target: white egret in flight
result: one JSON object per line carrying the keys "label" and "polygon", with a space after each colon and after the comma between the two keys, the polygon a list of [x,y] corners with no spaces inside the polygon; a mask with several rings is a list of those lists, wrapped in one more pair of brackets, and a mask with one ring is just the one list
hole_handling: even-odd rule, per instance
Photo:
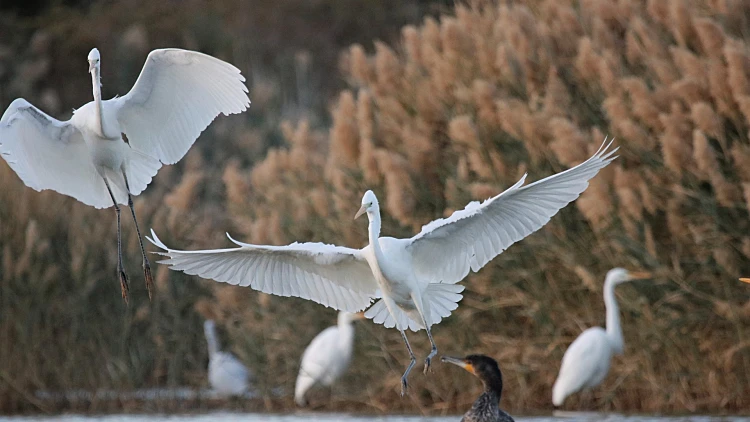
{"label": "white egret in flight", "polygon": [[[157,238],[152,229],[152,243],[166,251],[161,253],[170,258],[161,262],[186,273],[236,285],[248,286],[266,293],[304,298],[344,311],[357,312],[369,307],[364,316],[388,328],[397,327],[407,347],[411,361],[402,377],[402,395],[406,391],[408,375],[416,360],[404,331],[426,329],[432,348],[425,361],[425,373],[437,351],[430,329],[457,308],[464,287],[457,284],[472,270],[476,272],[511,245],[541,228],[563,207],[578,197],[588,187],[588,181],[613,160],[616,149],[609,151],[606,141],[590,159],[574,167],[523,187],[525,175],[515,184],[500,194],[481,203],[473,202],[446,219],[439,219],[424,226],[419,234],[406,240],[380,236],[381,222],[378,200],[372,190],[365,193],[355,218],[366,213],[369,220],[369,244],[361,250],[319,243],[295,243],[285,246],[270,246],[246,244],[232,239],[238,248],[197,251],[182,251],[169,248]],[[371,302],[377,298],[381,299],[370,307]]]}
{"label": "white egret in flight", "polygon": [[207,319],[204,323],[204,331],[208,346],[209,355],[208,374],[209,383],[214,391],[223,396],[242,395],[248,390],[248,381],[251,375],[248,369],[231,353],[221,351],[220,347],[216,334],[214,321]]}
{"label": "white egret in flight", "polygon": [[343,311],[338,314],[338,325],[331,326],[322,331],[315,337],[304,351],[295,387],[295,401],[298,406],[304,407],[307,403],[305,396],[306,392],[316,384],[330,386],[347,370],[352,356],[354,337],[354,328],[352,322],[358,319],[364,318],[363,313],[354,314]]}
{"label": "white egret in flight", "polygon": [[562,405],[566,397],[583,389],[590,389],[600,384],[607,375],[610,365],[611,358],[614,354],[621,355],[624,347],[622,330],[620,323],[619,311],[614,292],[616,286],[624,282],[650,278],[652,274],[645,272],[630,272],[622,268],[614,268],[606,274],[604,289],[604,299],[606,310],[606,330],[600,327],[592,327],[584,331],[569,347],[563,357],[560,371],[553,387],[552,401],[555,406]]}
{"label": "white egret in flight", "polygon": [[470,355],[465,358],[460,358],[445,356],[441,357],[441,361],[454,364],[461,367],[479,378],[483,382],[484,391],[471,407],[464,415],[460,422],[514,422],[514,419],[507,413],[499,408],[499,404],[501,397],[503,386],[502,374],[496,361],[488,356],[484,355]]}
{"label": "white egret in flight", "polygon": [[[153,50],[149,55],[138,79],[127,95],[102,101],[100,78],[100,53],[95,47],[88,55],[89,69],[92,79],[94,100],[74,111],[71,120],[57,121],[22,98],[14,100],[0,119],[0,154],[26,185],[38,191],[50,189],[69,196],[95,208],[105,208],[114,205],[117,219],[118,245],[118,272],[123,298],[127,303],[129,286],[122,262],[119,204],[128,204],[135,222],[132,196],[143,191],[163,164],[174,164],[183,157],[202,131],[220,114],[235,114],[246,110],[249,105],[244,79],[239,70],[230,64],[202,53],[176,49]],[[152,277],[137,222],[136,226],[143,259],[143,266],[149,297],[152,293]]]}

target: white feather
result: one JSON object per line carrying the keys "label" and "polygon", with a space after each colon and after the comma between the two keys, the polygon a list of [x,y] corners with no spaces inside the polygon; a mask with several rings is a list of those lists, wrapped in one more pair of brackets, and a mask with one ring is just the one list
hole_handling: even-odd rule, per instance
{"label": "white feather", "polygon": [[457,283],[467,276],[470,270],[477,271],[513,244],[543,227],[559,210],[577,198],[588,186],[588,181],[615,158],[614,154],[618,148],[608,151],[610,144],[605,142],[600,149],[588,160],[575,167],[525,186],[525,175],[515,184],[500,194],[481,203],[472,202],[463,210],[454,212],[450,217],[434,221],[424,226],[420,233],[413,237],[407,248],[418,278],[425,281],[440,281],[444,283]]}
{"label": "white feather", "polygon": [[170,264],[173,269],[231,284],[251,287],[262,292],[282,296],[292,296],[307,299],[339,310],[358,312],[368,307],[376,294],[377,284],[360,251],[352,249],[319,243],[296,243],[286,246],[259,246],[233,241],[241,247],[236,248],[199,251],[182,251],[170,249],[164,245],[152,229],[150,241],[164,250],[161,254],[170,257],[160,263]]}
{"label": "white feather", "polygon": [[250,103],[246,95],[248,91],[244,83],[245,79],[237,68],[228,63],[202,53],[177,49],[159,49],[150,53],[136,83],[127,95],[114,99],[118,122],[126,133],[132,147],[167,164],[174,164],[183,157],[200,134],[219,114],[229,115],[245,111]]}

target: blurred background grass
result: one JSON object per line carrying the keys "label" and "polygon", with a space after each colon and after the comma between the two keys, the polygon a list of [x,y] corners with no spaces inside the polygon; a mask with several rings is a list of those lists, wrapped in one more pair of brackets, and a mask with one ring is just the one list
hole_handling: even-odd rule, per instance
{"label": "blurred background grass", "polygon": [[[351,220],[364,190],[373,188],[384,204],[384,235],[409,236],[425,223],[506,189],[527,170],[534,181],[587,159],[607,134],[616,136],[622,156],[597,177],[583,196],[546,226],[467,278],[460,308],[433,331],[444,354],[486,353],[498,359],[506,377],[503,407],[516,414],[549,409],[551,389],[564,349],[585,327],[604,324],[603,276],[613,266],[650,269],[657,278],[618,289],[627,348],[595,395],[604,410],[652,412],[742,412],[750,403],[750,293],[736,278],[750,275],[748,211],[750,200],[750,51],[748,47],[750,4],[739,0],[549,0],[469,2],[400,0],[172,1],[73,1],[4,4],[0,17],[0,107],[21,96],[58,118],[66,118],[92,95],[84,57],[94,45],[101,50],[104,97],[127,93],[151,49],[170,46],[200,50],[235,64],[247,76],[252,106],[247,113],[215,121],[180,163],[164,167],[135,205],[143,227],[154,227],[167,244],[184,249],[226,247],[225,230],[247,242],[279,244],[310,240],[360,247],[366,242],[366,223]],[[299,299],[273,297],[156,268],[157,293],[149,303],[143,284],[137,240],[131,219],[123,218],[126,267],[131,280],[131,306],[123,305],[117,283],[115,230],[112,210],[96,210],[59,194],[29,190],[4,163],[0,168],[0,412],[37,411],[34,390],[106,389],[127,390],[146,387],[205,386],[206,351],[201,322],[206,316],[218,320],[226,344],[256,372],[265,400],[234,405],[278,411],[293,408],[292,399],[272,399],[268,391],[278,385],[291,393],[302,351],[318,331],[335,322],[335,311]],[[413,374],[411,394],[402,400],[397,393],[407,355],[397,331],[359,322],[353,365],[331,396],[320,390],[312,399],[318,409],[387,412],[455,413],[468,407],[480,388],[471,376],[437,365],[431,375]],[[91,403],[76,410],[143,410],[141,403]],[[419,356],[429,351],[425,334],[410,335]]]}

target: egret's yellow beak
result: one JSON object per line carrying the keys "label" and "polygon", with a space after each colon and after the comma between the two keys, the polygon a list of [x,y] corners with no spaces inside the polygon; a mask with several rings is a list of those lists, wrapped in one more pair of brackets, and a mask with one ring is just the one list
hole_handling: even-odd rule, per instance
{"label": "egret's yellow beak", "polygon": [[354,219],[356,219],[366,212],[367,210],[367,206],[363,204],[360,209],[359,209],[355,215]]}
{"label": "egret's yellow beak", "polygon": [[750,283],[750,278],[739,278],[739,280],[746,283]]}
{"label": "egret's yellow beak", "polygon": [[649,279],[653,277],[651,273],[650,272],[642,271],[635,271],[631,272],[627,272],[631,280],[638,280]]}
{"label": "egret's yellow beak", "polygon": [[448,356],[443,356],[440,361],[444,362],[451,363],[460,367],[473,374],[476,374],[472,365],[461,358],[452,357]]}
{"label": "egret's yellow beak", "polygon": [[364,312],[359,312],[355,314],[354,315],[354,320],[358,320],[365,319],[365,315]]}

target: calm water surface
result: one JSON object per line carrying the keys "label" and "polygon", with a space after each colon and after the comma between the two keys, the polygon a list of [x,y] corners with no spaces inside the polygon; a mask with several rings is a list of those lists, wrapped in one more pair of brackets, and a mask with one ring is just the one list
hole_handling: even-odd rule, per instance
{"label": "calm water surface", "polygon": [[[454,422],[460,421],[460,416],[444,417],[388,416],[365,417],[340,414],[300,413],[288,415],[253,414],[245,413],[208,413],[193,415],[120,415],[92,416],[69,415],[42,417],[0,417],[0,422],[91,422],[95,421],[116,422],[174,422],[178,421],[195,422],[298,422],[309,421],[332,422]],[[613,414],[580,413],[569,415],[565,417],[514,417],[519,422],[556,422],[577,421],[594,422],[598,421],[615,422],[634,422],[638,421],[649,422],[750,422],[750,417],[718,417],[698,416],[676,417],[638,416],[625,416]]]}

